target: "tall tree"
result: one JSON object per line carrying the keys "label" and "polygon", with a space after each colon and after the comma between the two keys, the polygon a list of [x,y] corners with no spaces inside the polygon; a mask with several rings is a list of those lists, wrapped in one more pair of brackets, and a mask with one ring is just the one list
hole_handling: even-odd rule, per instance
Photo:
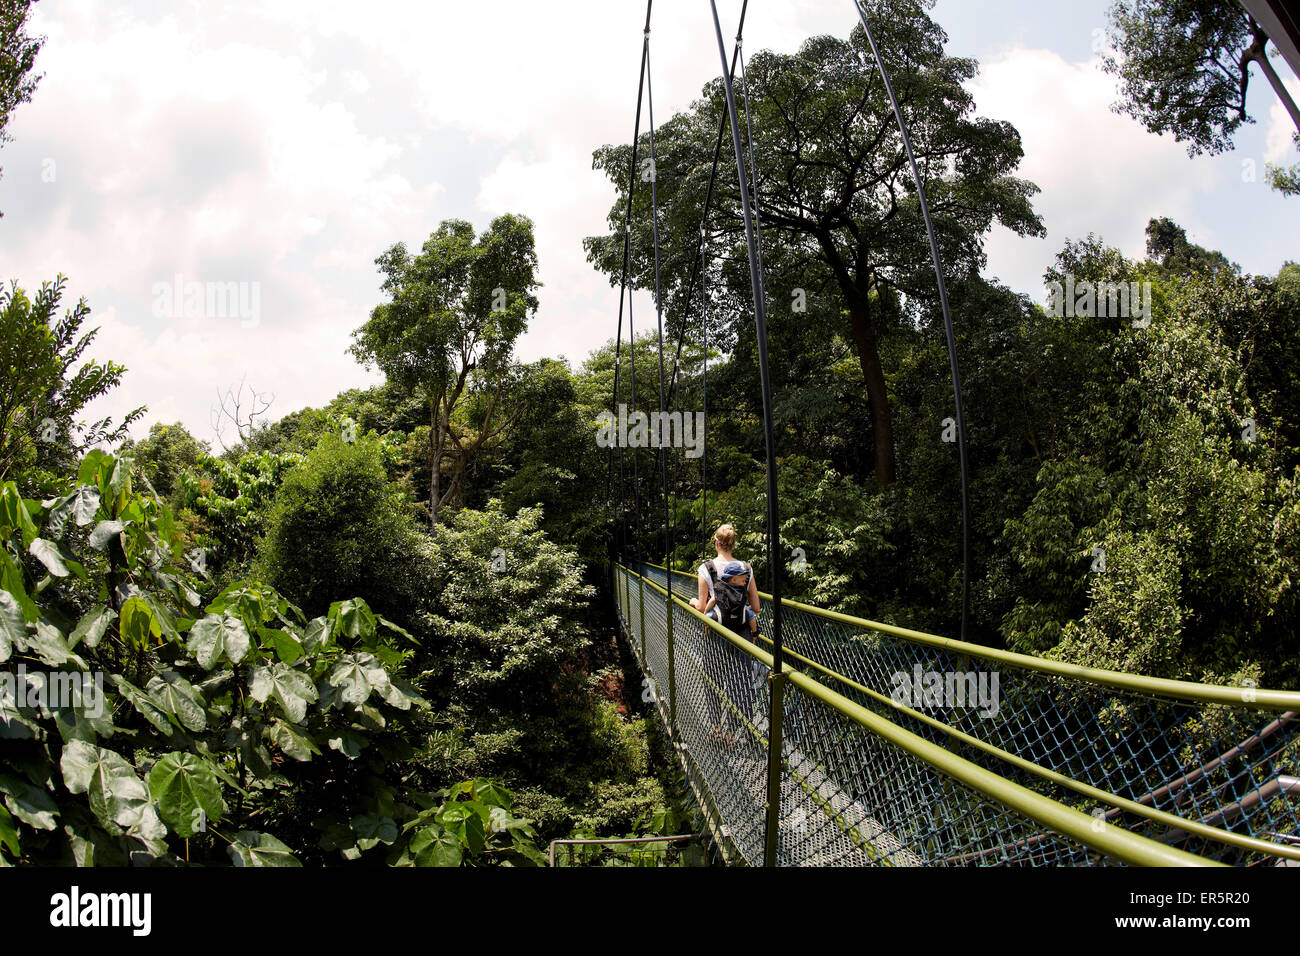
{"label": "tall tree", "polygon": [[56,315],[66,279],[60,275],[53,283],[44,283],[33,301],[14,282],[0,294],[0,479],[16,478],[21,485],[38,484],[41,471],[68,467],[83,450],[102,442],[114,443],[126,437],[128,427],[145,413],[142,406],[128,413],[116,427],[108,416],[88,424],[78,418],[86,406],[118,386],[126,369],[116,362],[79,361],[99,330],[80,331],[91,310],[83,298],[59,320]]}
{"label": "tall tree", "polygon": [[1117,54],[1103,57],[1102,68],[1120,78],[1122,101],[1114,108],[1139,120],[1153,133],[1171,132],[1177,141],[1186,143],[1190,155],[1221,153],[1231,148],[1233,137],[1241,126],[1255,121],[1246,108],[1252,62],[1259,66],[1300,131],[1300,111],[1270,62],[1267,50],[1268,37],[1261,25],[1233,0],[1116,0],[1110,11],[1109,36]]}
{"label": "tall tree", "polygon": [[[537,308],[536,257],[531,219],[503,214],[476,238],[472,224],[461,220],[446,220],[433,232],[415,257],[399,242],[375,260],[384,276],[382,288],[391,300],[374,308],[369,321],[354,331],[351,352],[361,362],[379,367],[397,387],[421,392],[429,406],[430,524],[437,525],[440,510],[460,493],[464,468],[490,440],[498,436],[511,418],[500,406],[515,343]],[[471,392],[476,393],[472,421],[456,415]],[[443,487],[443,460],[450,461],[450,481]]]}
{"label": "tall tree", "polygon": [[[848,39],[812,37],[794,55],[760,52],[749,61],[742,86],[742,128],[751,133],[765,264],[784,280],[771,285],[770,323],[805,320],[799,297],[830,296],[838,328],[853,343],[870,406],[875,477],[885,485],[895,480],[895,456],[890,397],[878,339],[898,318],[898,292],[924,299],[935,296],[926,232],[895,120],[863,31],[856,27]],[[1011,125],[972,116],[974,101],[964,84],[978,73],[975,61],[944,55],[945,32],[927,15],[933,0],[870,0],[870,15],[912,134],[946,264],[953,274],[966,274],[983,266],[983,239],[995,221],[1024,236],[1044,233],[1029,200],[1038,188],[1012,175],[1023,156],[1019,136]],[[706,85],[704,96],[656,130],[657,168],[638,172],[654,175],[663,214],[660,226],[668,310],[680,310],[684,303],[724,99],[721,77]],[[707,275],[714,304],[747,315],[736,263],[744,260],[743,218],[735,174],[721,167],[709,224],[715,236],[710,251],[720,254]],[[585,240],[590,260],[614,278],[621,272],[622,224],[631,146],[597,149],[593,164],[607,173],[621,192],[608,218],[614,234]],[[633,230],[634,280],[642,289],[653,285],[648,188],[637,187]],[[650,156],[648,136],[638,155]]]}

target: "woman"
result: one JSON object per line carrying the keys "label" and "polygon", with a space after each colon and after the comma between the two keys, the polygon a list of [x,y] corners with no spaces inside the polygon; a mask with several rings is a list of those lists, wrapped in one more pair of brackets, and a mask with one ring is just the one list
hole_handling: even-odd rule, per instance
{"label": "woman", "polygon": [[[726,624],[734,633],[756,640],[760,601],[751,565],[735,560],[733,552],[736,534],[733,525],[723,524],[716,530],[713,540],[717,557],[700,565],[698,575],[698,596],[689,600],[692,607]],[[709,737],[734,747],[735,733],[743,722],[751,722],[756,708],[765,670],[762,663],[720,638],[708,657],[708,667],[720,686],[721,696],[713,701],[714,723]],[[745,582],[746,610],[736,621],[726,622],[717,603],[715,581]]]}
{"label": "woman", "polygon": [[[753,637],[757,635],[758,617],[761,607],[756,582],[750,565],[746,562],[738,562],[733,553],[736,534],[734,527],[730,523],[719,526],[713,538],[717,557],[700,565],[698,572],[698,596],[689,601],[692,606],[719,621],[723,619],[716,606],[717,597],[714,581],[725,579],[738,585],[745,583],[749,611],[741,622],[728,624],[735,633]],[[710,563],[713,567],[711,574]]]}

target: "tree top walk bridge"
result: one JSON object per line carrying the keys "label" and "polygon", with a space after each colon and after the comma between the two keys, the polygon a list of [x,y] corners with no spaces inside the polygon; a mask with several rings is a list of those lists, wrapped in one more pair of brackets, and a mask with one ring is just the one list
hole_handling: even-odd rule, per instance
{"label": "tree top walk bridge", "polygon": [[[1300,693],[1198,684],[1096,670],[994,649],[842,615],[786,600],[782,680],[773,680],[772,642],[744,640],[689,606],[697,578],[675,570],[670,577],[660,565],[619,566],[613,579],[619,615],[684,770],[726,860],[747,864],[875,866],[1008,865],[1300,865]],[[763,632],[769,632],[774,606],[764,593]]]}
{"label": "tree top walk bridge", "polygon": [[[729,64],[714,0],[710,1],[726,99],[704,204],[695,266],[707,262],[709,209],[726,127],[730,127],[751,278],[766,453],[766,563],[772,594],[763,593],[762,634],[756,643],[738,636],[688,605],[697,588],[695,575],[624,557],[641,549],[615,542],[612,581],[620,623],[647,678],[647,689],[725,860],[753,865],[1300,865],[1300,692],[1200,684],[1096,670],[859,619],[781,598],[781,546],[757,181],[748,108],[742,137],[733,79],[738,64],[743,99],[748,100],[741,43],[747,0]],[[961,478],[962,546],[962,637],[966,636],[969,578],[967,455],[959,369],[940,253],[906,123],[862,1],[854,0],[864,39],[893,109],[929,244],[948,347]],[[648,0],[628,183],[613,400],[620,402],[624,302],[628,313],[628,352],[635,348],[629,281],[633,206],[643,98],[649,102],[649,169],[655,169],[656,143],[649,60],[652,0]],[[677,373],[697,276],[702,294],[706,269],[691,268],[671,378],[665,372],[657,190],[649,177],[658,339],[660,415],[676,397]],[[672,551],[668,453],[659,445],[665,555]],[[615,457],[611,446],[608,496],[612,511],[627,477],[620,445],[615,494]],[[631,461],[636,541],[643,535],[638,454]],[[707,522],[707,452],[700,466]],[[630,356],[631,392],[635,409],[635,359]],[[707,334],[702,351],[707,385]]]}

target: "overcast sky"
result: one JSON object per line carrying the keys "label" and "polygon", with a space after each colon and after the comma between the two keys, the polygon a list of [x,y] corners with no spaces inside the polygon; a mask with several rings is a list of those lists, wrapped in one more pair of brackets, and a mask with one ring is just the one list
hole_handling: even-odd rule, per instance
{"label": "overcast sky", "polygon": [[[534,219],[540,266],[540,310],[518,348],[522,359],[564,355],[576,365],[613,333],[618,294],[584,261],[582,238],[601,231],[614,191],[590,166],[593,148],[631,138],[644,7],[641,0],[346,2],[330,0],[129,0],[38,0],[31,31],[49,37],[37,65],[45,75],[31,103],[19,108],[9,124],[13,140],[0,151],[0,278],[32,290],[61,272],[68,276],[68,306],[84,295],[101,330],[92,354],[128,365],[124,387],[91,409],[104,415],[148,404],[138,436],[153,422],[181,420],[200,438],[212,438],[209,416],[218,390],[242,379],[275,395],[272,417],[328,402],[339,390],[379,382],[345,353],[352,332],[380,300],[374,257],[398,239],[415,248],[447,217],[466,218],[482,228],[497,214],[516,211]],[[940,0],[932,14],[949,34],[949,53],[978,58],[982,70],[972,85],[979,114],[1016,125],[1027,155],[1019,173],[1043,188],[1035,201],[1048,238],[1025,240],[999,230],[989,237],[989,275],[1042,301],[1042,272],[1065,240],[1094,232],[1131,255],[1142,254],[1144,226],[1151,216],[1170,215],[1200,244],[1221,249],[1248,272],[1271,273],[1296,258],[1300,200],[1284,200],[1261,182],[1266,161],[1294,161],[1287,118],[1257,72],[1249,103],[1260,122],[1239,134],[1235,153],[1191,160],[1181,146],[1113,113],[1114,82],[1097,68],[1096,41],[1105,23],[1106,0]],[[686,105],[720,69],[708,6],[703,0],[661,0],[655,6],[652,49],[657,120]],[[746,47],[791,51],[813,33],[847,35],[856,20],[850,0],[754,0],[747,20]],[[159,293],[179,282],[244,283],[246,309],[233,317],[189,316]],[[724,35],[732,38],[740,0],[721,0]],[[1300,83],[1278,62],[1294,90]]]}

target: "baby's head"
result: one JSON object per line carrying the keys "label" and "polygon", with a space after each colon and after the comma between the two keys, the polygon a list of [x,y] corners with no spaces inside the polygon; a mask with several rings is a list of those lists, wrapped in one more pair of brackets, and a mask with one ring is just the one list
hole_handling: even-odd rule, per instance
{"label": "baby's head", "polygon": [[730,584],[740,586],[746,584],[748,579],[748,573],[742,563],[738,561],[731,561],[726,564],[722,570],[721,577]]}

